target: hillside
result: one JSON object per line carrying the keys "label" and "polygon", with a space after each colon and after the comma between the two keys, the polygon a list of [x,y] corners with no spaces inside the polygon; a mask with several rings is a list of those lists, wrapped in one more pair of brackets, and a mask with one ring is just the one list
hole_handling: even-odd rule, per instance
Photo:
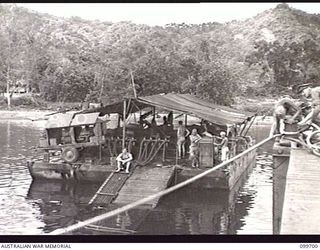
{"label": "hillside", "polygon": [[220,104],[230,105],[241,96],[251,97],[260,96],[275,97],[285,91],[294,84],[306,82],[318,82],[320,77],[320,16],[308,14],[302,11],[290,8],[285,4],[281,4],[256,16],[243,21],[234,21],[222,24],[213,22],[199,25],[169,24],[164,27],[156,26],[139,25],[129,22],[110,23],[97,21],[90,21],[75,17],[68,19],[42,14],[8,4],[1,4],[0,9],[0,61],[0,86],[4,92],[8,82],[13,85],[20,81],[24,83],[35,92],[39,93],[43,100],[57,102],[78,102],[84,100],[110,102],[133,95],[132,84],[132,76],[139,95],[147,95],[164,92],[192,93]]}

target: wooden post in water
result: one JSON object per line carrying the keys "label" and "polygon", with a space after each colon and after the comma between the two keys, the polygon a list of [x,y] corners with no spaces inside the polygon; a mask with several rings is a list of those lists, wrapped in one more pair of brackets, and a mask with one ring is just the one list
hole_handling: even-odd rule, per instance
{"label": "wooden post in water", "polygon": [[286,182],[286,178],[289,164],[290,156],[290,148],[283,147],[278,144],[280,143],[275,143],[273,150],[273,184],[272,188],[273,190],[272,201],[273,199],[272,206],[272,210],[273,210],[272,214],[273,234],[276,235],[280,234],[282,219],[282,214],[284,201]]}
{"label": "wooden post in water", "polygon": [[127,110],[126,112],[127,106],[126,108],[127,103],[125,98],[123,104],[123,133],[122,144],[122,148],[125,148],[125,144],[126,132],[126,114]]}

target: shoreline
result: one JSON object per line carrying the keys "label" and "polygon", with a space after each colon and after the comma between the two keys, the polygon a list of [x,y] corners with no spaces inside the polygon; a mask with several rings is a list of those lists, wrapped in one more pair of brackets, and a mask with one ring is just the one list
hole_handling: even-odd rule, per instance
{"label": "shoreline", "polygon": [[20,109],[22,110],[0,110],[0,120],[34,120],[41,119],[45,117],[45,115],[55,112],[56,111],[48,110],[38,110],[24,109],[26,110]]}
{"label": "shoreline", "polygon": [[[52,113],[56,112],[57,111],[49,110],[38,110],[26,109],[22,109],[20,110],[0,110],[0,121],[3,120],[39,120],[44,119],[46,115]],[[258,125],[271,125],[273,121],[273,117],[271,116],[257,116],[254,121],[253,125],[257,126]]]}

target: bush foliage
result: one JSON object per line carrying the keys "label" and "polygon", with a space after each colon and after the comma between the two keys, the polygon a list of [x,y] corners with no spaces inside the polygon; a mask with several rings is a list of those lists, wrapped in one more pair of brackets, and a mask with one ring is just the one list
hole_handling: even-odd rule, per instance
{"label": "bush foliage", "polygon": [[1,4],[0,9],[0,91],[4,91],[7,83],[12,85],[22,80],[46,101],[59,102],[101,101],[109,103],[120,100],[124,97],[133,96],[132,81],[134,81],[139,96],[166,92],[191,93],[220,104],[231,105],[236,94],[259,95],[278,94],[294,84],[309,81],[319,82],[320,74],[319,62],[320,54],[320,18],[316,15],[310,15],[298,10],[290,9],[285,3],[245,21],[234,21],[226,24],[206,23],[200,25],[170,24],[163,27],[158,26],[152,27],[125,22],[113,23],[84,20],[78,17],[66,19],[54,17],[46,14],[41,14],[8,4]]}

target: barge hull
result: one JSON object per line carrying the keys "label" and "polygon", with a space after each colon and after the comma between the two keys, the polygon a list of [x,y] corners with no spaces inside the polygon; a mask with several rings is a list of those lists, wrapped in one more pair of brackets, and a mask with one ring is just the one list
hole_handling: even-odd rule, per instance
{"label": "barge hull", "polygon": [[[29,171],[34,179],[46,179],[68,181],[93,182],[103,182],[115,169],[115,167],[110,165],[99,165],[86,163],[80,164],[57,163],[45,162],[33,162],[28,164]],[[249,168],[255,164],[256,155],[256,151],[251,151],[251,152],[238,159],[231,163],[223,169],[219,169],[195,182],[189,185],[196,188],[198,187],[205,188],[218,188],[231,190],[245,172]],[[175,183],[180,183],[201,173],[210,168],[197,169],[178,167],[177,170]]]}
{"label": "barge hull", "polygon": [[[224,189],[231,190],[239,180],[244,173],[250,168],[255,165],[256,161],[256,151],[254,150],[247,154],[231,163],[226,167],[222,169],[219,169],[211,173],[195,182],[189,185],[195,188],[219,188]],[[209,169],[210,168],[202,169],[189,169],[184,168],[178,171],[177,182],[179,183],[184,181]]]}
{"label": "barge hull", "polygon": [[64,181],[97,182],[101,182],[105,180],[115,169],[109,165],[103,165],[81,164],[73,164],[73,165],[65,163],[36,162],[31,162],[33,163],[28,163],[28,168],[32,178],[36,180],[40,179],[59,180]]}

